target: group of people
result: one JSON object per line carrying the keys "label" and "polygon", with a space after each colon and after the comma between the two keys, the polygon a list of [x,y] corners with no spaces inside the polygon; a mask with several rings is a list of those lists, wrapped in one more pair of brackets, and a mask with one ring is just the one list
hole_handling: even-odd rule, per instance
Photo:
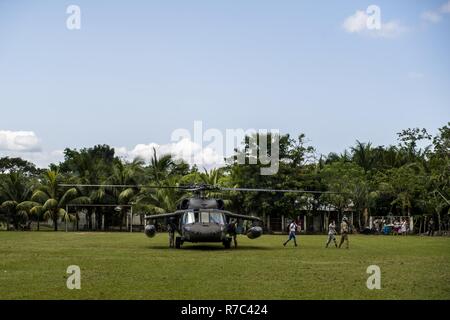
{"label": "group of people", "polygon": [[394,235],[407,235],[409,227],[406,221],[406,219],[404,219],[400,222],[399,220],[394,221],[393,232]]}
{"label": "group of people", "polygon": [[[334,242],[335,248],[341,248],[345,241],[347,250],[349,247],[349,240],[348,235],[350,231],[350,224],[347,217],[344,216],[340,225],[340,234],[341,236],[339,246],[336,239],[337,233],[335,220],[332,220],[328,227],[328,236],[325,248],[328,248],[331,242]],[[406,235],[410,229],[406,219],[402,219],[402,221],[396,220],[393,225],[393,235],[397,234]],[[299,226],[294,219],[288,226],[289,232],[289,237],[283,244],[285,247],[292,239],[296,248],[298,245],[296,235]],[[234,218],[228,225],[228,232],[232,238],[235,248],[237,248],[237,222]],[[168,226],[170,247],[175,247],[175,237],[176,225],[174,219],[170,219]],[[429,236],[434,234],[434,222],[432,218],[428,224],[428,234]],[[380,231],[380,221],[376,220],[374,223],[375,227],[378,232]],[[382,221],[381,224],[384,225],[386,221]]]}
{"label": "group of people", "polygon": [[[350,224],[347,217],[343,217],[340,227],[340,232],[341,236],[339,246],[336,239],[337,232],[336,229],[336,224],[334,220],[331,221],[328,228],[328,238],[326,243],[325,248],[329,248],[328,247],[332,241],[333,241],[336,248],[341,248],[345,241],[347,250],[349,247],[349,240],[348,236],[350,229]],[[298,228],[298,224],[293,220],[289,225],[289,236],[287,241],[282,244],[286,246],[292,239],[296,248],[298,246],[296,238],[296,233]]]}
{"label": "group of people", "polygon": [[383,220],[377,219],[374,221],[373,226],[374,231],[378,234],[380,233],[398,235],[402,235],[406,236],[409,232],[410,228],[408,221],[404,218],[402,219],[397,219],[392,223],[386,223],[386,221],[384,218]]}

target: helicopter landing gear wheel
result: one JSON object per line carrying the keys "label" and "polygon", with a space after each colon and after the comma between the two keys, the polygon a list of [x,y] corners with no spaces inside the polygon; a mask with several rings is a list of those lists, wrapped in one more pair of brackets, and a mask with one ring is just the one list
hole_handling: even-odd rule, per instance
{"label": "helicopter landing gear wheel", "polygon": [[231,244],[232,240],[231,238],[228,238],[223,241],[223,246],[224,244],[225,249],[229,249],[231,248]]}
{"label": "helicopter landing gear wheel", "polygon": [[175,243],[175,247],[178,249],[180,249],[182,244],[183,244],[183,240],[182,242],[181,237],[176,237]]}

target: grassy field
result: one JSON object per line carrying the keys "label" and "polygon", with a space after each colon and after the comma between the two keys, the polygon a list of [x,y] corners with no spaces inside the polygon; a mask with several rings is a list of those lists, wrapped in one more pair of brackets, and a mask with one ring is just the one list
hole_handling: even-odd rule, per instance
{"label": "grassy field", "polygon": [[[108,233],[20,232],[0,232],[0,299],[233,299],[450,299],[450,238],[363,236],[350,236],[350,250],[323,247],[327,236],[299,236],[300,244],[299,248],[281,246],[286,236],[265,236],[253,241],[240,235],[240,248],[228,250],[217,244],[205,246],[186,244],[182,250],[167,249],[167,234],[159,234],[153,239],[146,238],[143,234]],[[369,265],[379,265],[382,275],[382,289],[370,291],[366,286],[366,270]],[[67,290],[66,285],[66,270],[69,265],[78,265],[81,269],[81,290]]]}

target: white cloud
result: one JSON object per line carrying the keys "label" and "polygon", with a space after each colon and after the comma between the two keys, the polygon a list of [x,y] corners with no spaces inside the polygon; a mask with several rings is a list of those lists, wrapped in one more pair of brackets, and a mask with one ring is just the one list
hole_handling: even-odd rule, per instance
{"label": "white cloud", "polygon": [[354,15],[350,16],[344,21],[343,26],[346,31],[350,33],[358,33],[363,31],[367,29],[367,18],[368,18],[367,14],[363,11],[358,10]]}
{"label": "white cloud", "polygon": [[441,21],[443,17],[443,15],[448,14],[450,13],[450,1],[448,1],[435,10],[430,10],[422,13],[421,18],[426,22],[437,23]]}
{"label": "white cloud", "polygon": [[38,167],[45,168],[51,163],[58,163],[64,159],[64,155],[63,150],[47,151],[42,149],[40,140],[33,131],[18,131],[0,130],[0,157],[19,157],[33,163]]}
{"label": "white cloud", "polygon": [[26,152],[37,152],[41,151],[40,142],[35,133],[31,131],[18,131],[0,130],[0,151]]}
{"label": "white cloud", "polygon": [[395,21],[389,21],[391,22],[383,23],[381,25],[381,29],[379,30],[371,30],[371,33],[373,36],[387,38],[395,38],[401,35],[407,31],[407,28],[400,24],[399,22]]}
{"label": "white cloud", "polygon": [[[116,155],[126,160],[130,161],[136,158],[141,158],[148,163],[154,155],[153,147],[156,151],[157,157],[168,154],[172,155],[175,160],[183,160],[191,166],[195,164],[201,169],[204,168],[208,169],[220,167],[225,165],[222,150],[216,150],[212,147],[207,146],[202,148],[199,144],[195,143],[189,139],[185,138],[175,143],[163,144],[152,143],[146,144],[138,144],[129,150],[125,147],[115,147]],[[64,160],[64,150],[45,151],[41,149],[39,140],[33,132],[22,132],[0,131],[0,157],[19,157],[35,164],[41,168],[45,168],[52,163],[58,163]]]}
{"label": "white cloud", "polygon": [[441,21],[441,15],[436,12],[432,11],[425,11],[427,12],[423,12],[421,16],[422,19],[428,22],[435,23],[437,23]]}
{"label": "white cloud", "polygon": [[64,155],[63,150],[56,150],[54,151],[49,151],[31,152],[27,152],[7,151],[9,152],[0,151],[0,157],[8,157],[12,158],[15,157],[19,157],[33,163],[40,168],[47,168],[49,164],[54,163],[58,163],[64,160]]}
{"label": "white cloud", "polygon": [[172,155],[175,160],[183,160],[190,165],[196,164],[199,168],[204,168],[209,169],[219,167],[225,164],[221,150],[216,150],[211,147],[203,147],[187,138],[185,138],[175,143],[166,144],[160,145],[155,143],[145,144],[137,144],[133,149],[129,150],[124,147],[115,147],[116,153],[119,156],[127,160],[131,160],[136,158],[140,158],[147,162],[150,161],[154,154],[154,147],[158,158],[162,155],[168,154]]}
{"label": "white cloud", "polygon": [[387,38],[394,38],[399,36],[408,30],[402,25],[397,21],[392,20],[385,23],[381,22],[380,28],[376,29],[369,29],[367,26],[367,22],[369,18],[368,14],[364,11],[358,10],[352,15],[346,18],[342,26],[346,32],[351,33],[370,36],[374,37]]}

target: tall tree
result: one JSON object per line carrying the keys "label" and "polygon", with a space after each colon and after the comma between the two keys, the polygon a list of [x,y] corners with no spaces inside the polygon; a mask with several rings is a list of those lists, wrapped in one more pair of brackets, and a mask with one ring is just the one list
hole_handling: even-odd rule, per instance
{"label": "tall tree", "polygon": [[[181,201],[185,195],[184,193],[174,188],[164,188],[150,189],[144,187],[137,196],[136,199],[138,209],[149,212],[153,214],[158,214],[163,213],[174,212],[177,208],[177,206]],[[163,186],[170,187],[177,185],[178,177],[173,177],[166,180]]]}
{"label": "tall tree", "polygon": [[[429,143],[431,141],[432,137],[425,128],[410,128],[401,131],[398,135],[399,145],[401,149],[405,151],[408,157],[409,162],[415,162],[420,161],[422,164],[430,150],[431,146]],[[424,143],[425,145],[420,146]]]}
{"label": "tall tree", "polygon": [[412,210],[419,200],[426,192],[426,179],[424,179],[424,171],[422,165],[415,163],[411,163],[398,168],[390,169],[378,177],[378,181],[380,182],[379,187],[379,192],[387,194],[391,196],[393,200],[390,204],[400,209],[405,214],[409,216],[413,214]]}
{"label": "tall tree", "polygon": [[7,212],[7,227],[12,222],[15,229],[19,229],[19,224],[26,221],[28,217],[27,210],[17,205],[23,202],[29,200],[32,194],[32,186],[22,172],[12,172],[2,177],[4,178],[0,180],[0,197],[3,199],[2,206]]}
{"label": "tall tree", "polygon": [[375,158],[374,156],[372,147],[370,142],[368,143],[363,143],[357,140],[356,142],[356,146],[355,146],[351,148],[352,154],[352,160],[362,168],[363,168],[366,175],[370,170],[372,170],[375,163]]}
{"label": "tall tree", "polygon": [[368,193],[368,189],[364,177],[364,172],[362,168],[353,163],[342,161],[334,162],[325,166],[321,174],[323,183],[327,186],[328,191],[336,192],[336,194],[325,194],[320,197],[338,209],[341,214],[347,209],[355,205],[355,199],[358,199],[358,204],[365,214],[367,207],[367,201],[363,201],[361,197],[366,197]]}
{"label": "tall tree", "polygon": [[4,157],[0,158],[0,174],[14,172],[21,172],[25,175],[29,176],[30,175],[38,175],[43,170],[38,169],[34,164],[21,158],[17,158]]}
{"label": "tall tree", "polygon": [[[132,204],[136,199],[137,194],[139,193],[140,189],[137,185],[141,183],[144,171],[143,167],[144,161],[138,158],[130,163],[125,163],[119,162],[114,165],[112,174],[106,181],[107,184],[118,185],[132,185],[132,187],[127,187],[107,188],[107,191],[110,193],[113,204],[128,205]],[[116,211],[116,216],[118,216],[120,223],[120,228],[122,231],[124,217],[126,213],[124,210]]]}
{"label": "tall tree", "polygon": [[43,212],[43,217],[46,219],[52,219],[54,226],[54,230],[58,231],[58,222],[60,218],[67,222],[71,219],[66,209],[66,205],[71,204],[86,204],[90,203],[90,198],[83,196],[79,196],[76,188],[71,188],[67,189],[60,186],[61,178],[59,172],[49,170],[43,174],[40,184],[33,194],[31,198],[32,203],[26,202],[21,204],[24,207],[32,205],[31,210]]}
{"label": "tall tree", "polygon": [[175,164],[171,155],[169,154],[158,156],[155,148],[153,148],[153,156],[150,161],[150,163],[147,169],[152,180],[159,184],[163,183],[164,179],[167,179],[170,174],[172,169],[173,169]]}

